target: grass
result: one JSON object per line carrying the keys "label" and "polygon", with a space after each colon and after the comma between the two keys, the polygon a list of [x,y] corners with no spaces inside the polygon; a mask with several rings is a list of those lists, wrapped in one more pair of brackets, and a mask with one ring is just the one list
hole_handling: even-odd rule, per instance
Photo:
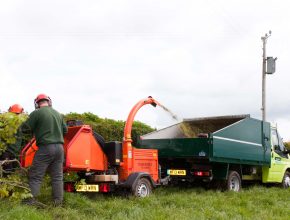
{"label": "grass", "polygon": [[[38,219],[60,219],[64,220],[69,219],[132,219],[136,220],[141,219],[159,220],[166,219],[259,219],[289,219],[290,213],[290,189],[283,189],[275,187],[252,186],[238,193],[232,192],[222,192],[214,190],[206,190],[202,188],[182,188],[174,187],[160,188],[156,189],[150,197],[142,199],[132,197],[126,198],[119,196],[96,194],[89,194],[65,193],[65,200],[66,202],[64,207],[52,208],[53,207],[42,210],[21,205],[17,202],[8,200],[0,200],[0,219],[27,219],[31,220]],[[43,191],[40,201],[50,205],[50,188]]]}

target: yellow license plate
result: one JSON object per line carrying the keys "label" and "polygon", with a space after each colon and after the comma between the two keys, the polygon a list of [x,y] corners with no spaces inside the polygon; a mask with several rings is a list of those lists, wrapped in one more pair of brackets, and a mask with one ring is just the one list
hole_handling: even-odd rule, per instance
{"label": "yellow license plate", "polygon": [[98,192],[99,190],[99,186],[97,185],[77,185],[76,187],[76,191],[79,192]]}
{"label": "yellow license plate", "polygon": [[186,170],[167,170],[167,174],[170,175],[185,176],[186,174]]}

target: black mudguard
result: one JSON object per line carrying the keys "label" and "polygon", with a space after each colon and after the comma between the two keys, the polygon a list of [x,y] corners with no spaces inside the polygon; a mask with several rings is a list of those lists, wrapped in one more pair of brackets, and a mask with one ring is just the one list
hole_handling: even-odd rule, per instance
{"label": "black mudguard", "polygon": [[134,188],[137,183],[137,181],[141,178],[146,177],[150,182],[155,189],[156,185],[156,184],[152,178],[149,173],[143,172],[134,172],[136,173],[131,173],[126,181],[119,185],[122,187],[130,189]]}

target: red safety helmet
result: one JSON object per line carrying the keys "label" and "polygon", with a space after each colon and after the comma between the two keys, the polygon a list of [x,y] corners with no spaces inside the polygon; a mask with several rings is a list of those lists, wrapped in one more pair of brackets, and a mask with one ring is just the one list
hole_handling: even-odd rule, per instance
{"label": "red safety helmet", "polygon": [[48,102],[49,106],[52,106],[52,102],[50,98],[50,97],[45,94],[40,94],[35,98],[34,102],[36,110],[38,107],[39,109],[39,105],[38,103],[43,100],[49,101]]}
{"label": "red safety helmet", "polygon": [[8,110],[10,112],[17,114],[23,113],[24,110],[22,106],[18,104],[13,104],[15,105],[10,106]]}

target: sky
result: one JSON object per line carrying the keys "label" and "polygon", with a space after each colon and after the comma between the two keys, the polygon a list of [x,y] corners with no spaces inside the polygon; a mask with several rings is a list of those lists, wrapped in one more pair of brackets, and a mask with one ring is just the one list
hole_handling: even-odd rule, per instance
{"label": "sky", "polygon": [[[34,110],[33,101],[38,94],[45,93],[51,97],[54,108],[63,113],[76,112],[91,112],[101,117],[125,121],[134,104],[141,99],[152,96],[179,117],[177,119],[242,114],[249,114],[255,118],[261,119],[262,79],[262,38],[270,29],[273,33],[268,39],[266,47],[267,56],[278,57],[274,74],[266,76],[266,120],[277,124],[280,134],[286,141],[290,139],[290,93],[289,58],[290,54],[289,1],[259,0],[252,1],[248,0],[204,0],[200,1],[188,0],[117,0],[113,1],[87,0],[78,1],[72,0],[55,1],[23,0],[0,0],[0,110],[5,113],[11,104],[20,103],[28,113]],[[177,123],[170,115],[160,108],[145,105],[137,114],[136,119],[158,129]]]}

